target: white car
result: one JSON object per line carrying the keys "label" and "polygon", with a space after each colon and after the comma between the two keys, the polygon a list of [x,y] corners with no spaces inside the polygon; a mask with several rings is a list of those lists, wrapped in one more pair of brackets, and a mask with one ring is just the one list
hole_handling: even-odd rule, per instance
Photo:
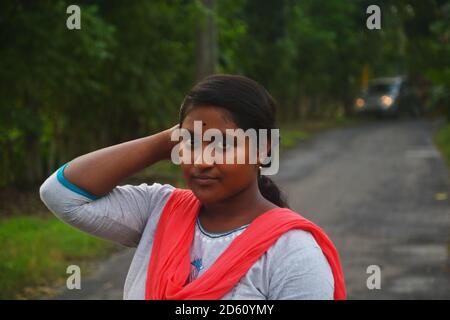
{"label": "white car", "polygon": [[395,77],[377,78],[370,81],[367,90],[363,91],[355,100],[354,108],[357,114],[366,113],[373,113],[379,115],[388,115],[397,116],[401,113],[407,113],[413,116],[419,116],[422,112],[422,108],[420,104],[416,88],[408,81],[403,77],[399,76]]}

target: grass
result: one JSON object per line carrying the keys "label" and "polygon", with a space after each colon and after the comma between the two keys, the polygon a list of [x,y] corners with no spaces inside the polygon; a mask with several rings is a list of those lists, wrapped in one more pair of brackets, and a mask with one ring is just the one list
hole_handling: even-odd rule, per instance
{"label": "grass", "polygon": [[[450,172],[450,123],[447,121],[445,124],[438,129],[434,137],[434,141],[438,148],[442,154],[445,162]],[[449,255],[450,255],[450,242],[447,246],[447,250]]]}
{"label": "grass", "polygon": [[365,121],[371,121],[358,118],[354,118],[338,117],[340,118],[328,119],[322,119],[306,120],[299,122],[289,123],[285,123],[281,126],[280,130],[281,140],[281,149],[282,151],[293,147],[300,142],[308,139],[312,137],[315,133],[329,129],[350,126],[354,125],[359,124]]}
{"label": "grass", "polygon": [[435,135],[434,139],[437,146],[441,152],[447,165],[450,170],[450,122],[449,124],[448,122],[438,129]]}
{"label": "grass", "polygon": [[321,131],[329,129],[343,127],[347,127],[364,123],[372,122],[374,120],[370,118],[354,117],[346,117],[343,116],[335,118],[323,119],[303,120],[296,125],[301,128],[305,131],[311,134]]}
{"label": "grass", "polygon": [[311,134],[305,131],[298,128],[287,127],[285,128],[281,128],[280,132],[281,138],[281,144],[280,149],[282,150],[286,150],[293,147],[299,143],[300,142],[309,139],[311,136]]}
{"label": "grass", "polygon": [[72,264],[79,265],[82,269],[83,275],[89,268],[88,261],[106,257],[112,252],[117,250],[118,246],[106,241],[85,234],[63,223],[54,217],[44,218],[29,216],[18,216],[0,220],[0,241],[2,248],[0,252],[0,299],[19,299],[39,297],[43,294],[47,295],[52,293],[52,288],[56,284],[63,285],[67,276],[66,271],[67,267]]}

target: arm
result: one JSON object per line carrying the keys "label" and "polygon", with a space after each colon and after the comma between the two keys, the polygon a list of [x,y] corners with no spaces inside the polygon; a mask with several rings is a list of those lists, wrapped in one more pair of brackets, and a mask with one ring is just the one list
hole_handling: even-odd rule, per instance
{"label": "arm", "polygon": [[94,195],[101,196],[105,195],[121,182],[125,178],[161,160],[170,159],[170,154],[172,147],[178,142],[172,142],[170,138],[171,133],[178,125],[169,129],[148,137],[141,138],[105,148],[83,155],[72,160],[64,170],[64,175],[67,180],[78,187]]}
{"label": "arm", "polygon": [[[90,153],[80,157],[63,166],[49,177],[40,187],[40,196],[45,205],[59,218],[65,222],[87,233],[128,246],[136,246],[148,221],[155,226],[161,212],[174,187],[157,183],[150,185],[144,183],[138,186],[131,185],[117,186],[104,183],[103,179],[116,182],[126,177],[129,172],[134,172],[139,169],[141,165],[152,164],[158,160],[167,158],[166,150],[170,144],[170,132],[173,128],[161,133]],[[101,163],[107,163],[106,169],[101,167]],[[73,169],[68,176],[69,168]]]}

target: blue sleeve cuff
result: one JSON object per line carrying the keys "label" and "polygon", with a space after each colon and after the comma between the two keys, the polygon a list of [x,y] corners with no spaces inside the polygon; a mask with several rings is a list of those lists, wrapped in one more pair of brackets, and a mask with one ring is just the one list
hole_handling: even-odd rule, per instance
{"label": "blue sleeve cuff", "polygon": [[95,200],[99,198],[99,197],[82,189],[68,181],[64,176],[64,170],[68,163],[66,163],[58,169],[57,174],[57,178],[60,183],[67,188],[72,191],[76,193],[86,197],[92,200]]}

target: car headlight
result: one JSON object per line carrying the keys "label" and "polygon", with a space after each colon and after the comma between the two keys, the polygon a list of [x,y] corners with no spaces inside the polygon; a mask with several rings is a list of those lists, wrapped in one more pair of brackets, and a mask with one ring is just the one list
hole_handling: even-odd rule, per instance
{"label": "car headlight", "polygon": [[360,108],[364,107],[365,103],[364,99],[362,98],[357,98],[355,102],[356,107]]}
{"label": "car headlight", "polygon": [[386,107],[390,107],[391,106],[393,102],[393,98],[391,96],[387,95],[383,95],[381,98],[381,100],[382,104]]}

